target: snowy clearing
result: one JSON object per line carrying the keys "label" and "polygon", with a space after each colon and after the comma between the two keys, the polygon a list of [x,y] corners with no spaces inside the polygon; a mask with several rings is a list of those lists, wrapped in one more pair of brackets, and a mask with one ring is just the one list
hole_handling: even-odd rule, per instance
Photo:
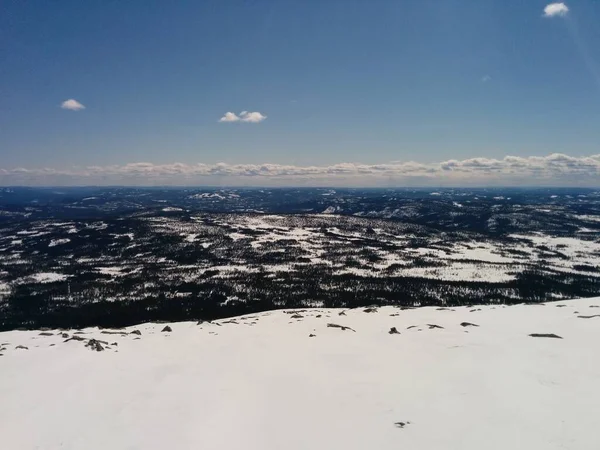
{"label": "snowy clearing", "polygon": [[41,283],[48,283],[65,280],[67,277],[67,275],[58,273],[48,272],[43,273],[37,273],[31,276],[36,282]]}
{"label": "snowy clearing", "polygon": [[[288,449],[490,449],[600,449],[597,419],[600,415],[600,362],[595,357],[600,347],[600,298],[532,305],[409,309],[393,308],[338,310],[317,309],[267,312],[199,325],[191,322],[169,323],[172,332],[160,332],[166,324],[148,324],[113,331],[86,329],[77,337],[109,341],[101,353],[85,347],[86,341],[66,341],[57,331],[16,331],[0,333],[0,434],[3,448],[14,450],[45,449]],[[112,333],[140,330],[141,335]],[[400,334],[388,333],[393,326]]]}

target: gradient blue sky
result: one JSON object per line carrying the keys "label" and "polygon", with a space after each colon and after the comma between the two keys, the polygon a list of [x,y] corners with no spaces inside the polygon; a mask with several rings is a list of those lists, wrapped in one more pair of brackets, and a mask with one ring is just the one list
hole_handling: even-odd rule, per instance
{"label": "gradient blue sky", "polygon": [[[116,177],[127,174],[126,164],[143,162],[152,165],[182,164],[271,165],[331,167],[343,163],[380,164],[413,161],[432,168],[447,160],[502,160],[509,154],[527,159],[563,153],[577,160],[600,153],[600,1],[569,1],[566,16],[542,17],[548,1],[524,0],[380,0],[228,1],[77,0],[43,1],[3,0],[0,4],[0,158],[0,183],[17,182],[14,168],[31,169],[30,178],[73,167],[119,166]],[[257,111],[268,117],[260,123],[218,123],[225,112]],[[72,98],[86,106],[80,112],[60,109],[61,102]],[[70,177],[91,175],[71,168]],[[584,168],[600,160],[584,158]]]}

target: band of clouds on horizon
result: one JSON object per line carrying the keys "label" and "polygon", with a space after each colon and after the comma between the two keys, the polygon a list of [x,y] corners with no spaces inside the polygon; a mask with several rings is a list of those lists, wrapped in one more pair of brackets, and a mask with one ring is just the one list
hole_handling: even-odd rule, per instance
{"label": "band of clouds on horizon", "polygon": [[449,184],[456,185],[477,183],[484,184],[514,183],[520,185],[579,184],[600,185],[600,155],[577,157],[557,153],[544,156],[507,156],[501,159],[486,158],[454,159],[437,163],[399,162],[377,164],[341,163],[325,166],[308,166],[273,164],[229,164],[225,163],[207,164],[186,164],[182,163],[158,164],[143,162],[120,165],[77,167],[66,169],[43,168],[33,169],[22,168],[0,169],[0,184],[7,185],[39,185],[47,179],[62,184],[122,183],[126,184],[151,185],[164,182],[181,184],[221,179],[241,184],[253,184],[265,182],[283,185],[291,182],[359,185],[363,183],[377,185],[391,181],[410,184],[416,182],[423,185],[434,185]]}

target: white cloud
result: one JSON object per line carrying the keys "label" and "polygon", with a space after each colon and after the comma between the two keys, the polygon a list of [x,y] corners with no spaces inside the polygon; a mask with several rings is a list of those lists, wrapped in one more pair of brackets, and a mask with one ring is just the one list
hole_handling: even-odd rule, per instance
{"label": "white cloud", "polygon": [[240,120],[240,116],[239,118],[235,113],[231,112],[226,112],[223,117],[222,116],[219,120],[219,122],[236,122]]}
{"label": "white cloud", "polygon": [[219,122],[237,122],[258,123],[263,121],[268,117],[258,112],[253,112],[243,111],[238,115],[232,112],[226,112],[223,117],[219,118]]}
{"label": "white cloud", "polygon": [[258,123],[263,121],[268,117],[258,112],[251,112],[243,111],[240,115],[242,122]]}
{"label": "white cloud", "polygon": [[61,108],[74,111],[77,111],[85,109],[85,106],[76,100],[74,99],[69,99],[61,103]]}
{"label": "white cloud", "polygon": [[229,164],[225,163],[209,164],[185,164],[181,163],[159,164],[140,162],[121,165],[62,168],[28,168],[0,169],[0,185],[84,185],[89,184],[158,185],[162,184],[185,185],[204,183],[226,183],[234,185],[265,185],[350,186],[473,186],[511,185],[518,186],[600,186],[600,155],[577,157],[555,153],[545,156],[509,156],[499,159],[479,157],[461,160],[450,160],[434,163],[421,163],[412,161],[371,164],[345,162],[324,166],[307,166],[272,164]]}
{"label": "white cloud", "polygon": [[562,3],[552,3],[547,5],[544,9],[544,17],[561,17],[566,16],[569,11],[569,9],[566,4],[561,2]]}
{"label": "white cloud", "polygon": [[491,76],[486,74],[487,75],[485,75],[481,78],[481,82],[484,83],[488,82],[492,80],[492,77]]}

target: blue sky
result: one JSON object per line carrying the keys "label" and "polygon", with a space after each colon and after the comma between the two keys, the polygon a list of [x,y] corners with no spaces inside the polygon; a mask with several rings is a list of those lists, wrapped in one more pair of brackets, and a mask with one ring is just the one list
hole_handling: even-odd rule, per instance
{"label": "blue sky", "polygon": [[[5,0],[0,4],[0,184],[45,184],[129,183],[131,173],[140,184],[227,182],[235,184],[444,184],[450,173],[449,184],[474,181],[467,167],[485,167],[478,182],[526,184],[543,163],[555,167],[544,175],[560,184],[582,183],[599,185],[600,97],[600,1],[584,0],[556,4],[545,14],[548,1],[499,0],[372,0],[242,1],[62,0],[57,2]],[[521,174],[505,156],[519,157],[537,169]],[[86,108],[77,110],[60,108],[69,99]],[[228,111],[246,120],[219,122]],[[439,169],[447,161],[458,161],[449,169]]]}

